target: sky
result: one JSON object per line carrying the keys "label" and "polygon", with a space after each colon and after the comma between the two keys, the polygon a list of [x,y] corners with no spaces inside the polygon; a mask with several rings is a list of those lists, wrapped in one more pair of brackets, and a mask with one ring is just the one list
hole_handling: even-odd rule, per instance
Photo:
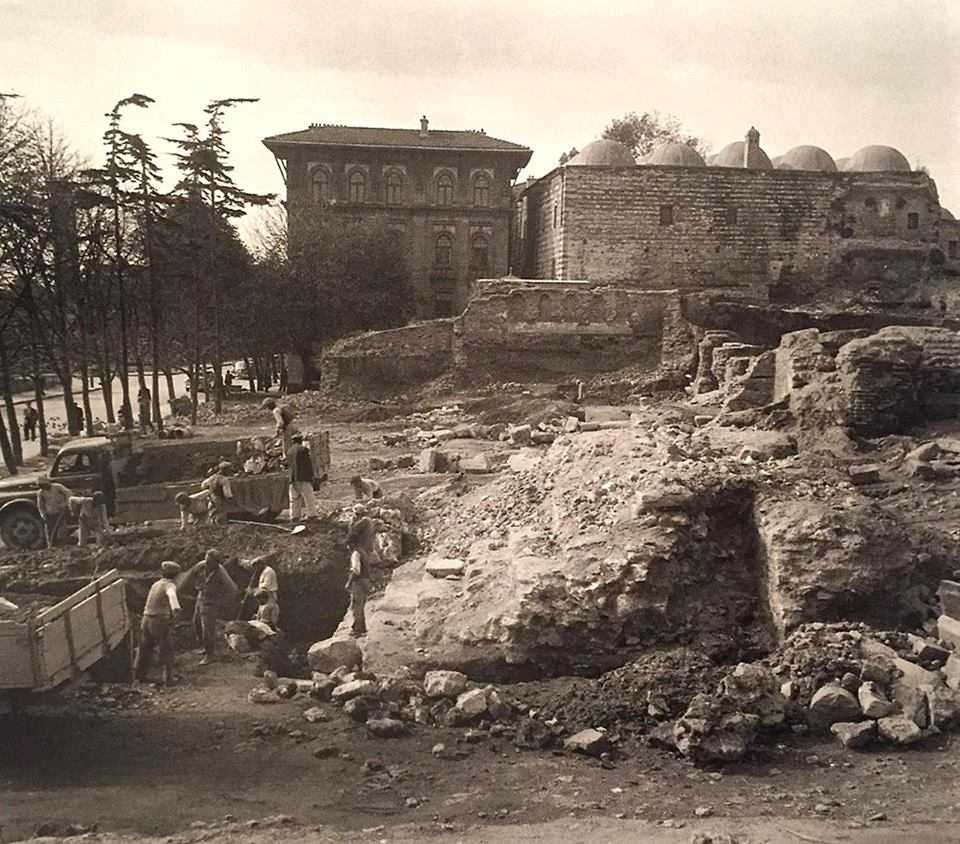
{"label": "sky", "polygon": [[[914,166],[925,166],[937,182],[942,204],[960,215],[960,0],[709,0],[624,2],[549,0],[163,0],[0,0],[0,91],[19,93],[25,104],[50,121],[92,165],[101,161],[104,114],[118,100],[136,91],[157,100],[148,110],[131,110],[124,128],[142,133],[164,155],[175,121],[201,123],[206,102],[227,97],[259,97],[259,102],[236,107],[226,119],[237,184],[249,191],[283,193],[283,181],[262,137],[306,128],[311,122],[417,128],[424,113],[434,129],[474,129],[531,147],[535,153],[523,177],[548,173],[564,150],[595,140],[612,118],[632,110],[671,113],[716,151],[755,125],[771,158],[798,144],[817,144],[839,159],[870,143],[897,146]],[[252,238],[258,222],[251,217],[240,225],[245,237]]]}

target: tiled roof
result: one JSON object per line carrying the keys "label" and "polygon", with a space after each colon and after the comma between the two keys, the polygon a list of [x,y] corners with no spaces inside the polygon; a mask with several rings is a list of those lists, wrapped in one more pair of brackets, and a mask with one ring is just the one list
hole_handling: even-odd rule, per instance
{"label": "tiled roof", "polygon": [[486,135],[483,131],[469,130],[429,130],[424,138],[418,129],[381,128],[315,124],[304,130],[267,137],[262,142],[268,147],[294,145],[331,145],[408,148],[475,150],[530,152],[528,147]]}

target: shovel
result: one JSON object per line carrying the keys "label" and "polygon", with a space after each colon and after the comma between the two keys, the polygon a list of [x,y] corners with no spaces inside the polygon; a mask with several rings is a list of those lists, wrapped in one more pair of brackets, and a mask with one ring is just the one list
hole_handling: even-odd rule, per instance
{"label": "shovel", "polygon": [[260,527],[265,527],[270,528],[293,535],[297,535],[302,533],[307,530],[307,525],[301,524],[297,525],[292,528],[288,528],[283,526],[267,522],[257,522],[231,519],[227,521],[232,524],[237,524]]}

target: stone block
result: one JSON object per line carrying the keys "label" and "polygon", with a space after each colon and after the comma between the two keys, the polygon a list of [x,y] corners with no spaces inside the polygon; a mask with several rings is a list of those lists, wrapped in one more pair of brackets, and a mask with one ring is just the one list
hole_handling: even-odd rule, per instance
{"label": "stone block", "polygon": [[923,736],[922,731],[913,720],[901,715],[897,715],[879,719],[877,723],[878,736],[898,746],[908,746],[920,740]]}
{"label": "stone block", "polygon": [[426,563],[425,570],[434,577],[439,578],[444,578],[450,576],[459,577],[463,575],[465,564],[463,560],[448,558],[432,558]]}
{"label": "stone block", "polygon": [[610,751],[611,747],[610,742],[606,734],[595,729],[585,729],[567,738],[564,743],[564,749],[569,751],[576,752],[589,756],[598,757],[602,754]]}
{"label": "stone block", "polygon": [[858,699],[864,715],[869,718],[876,719],[888,716],[893,712],[894,706],[880,690],[875,682],[869,681],[861,685],[858,692]]}
{"label": "stone block", "polygon": [[332,701],[341,703],[356,697],[363,696],[373,696],[377,694],[378,688],[377,683],[373,681],[364,679],[359,679],[344,683],[333,690],[332,697]]}
{"label": "stone block", "polygon": [[513,427],[508,430],[509,438],[510,442],[515,445],[523,445],[527,444],[531,441],[532,429],[531,425],[522,425]]}
{"label": "stone block", "polygon": [[867,464],[865,465],[849,467],[849,476],[851,483],[858,486],[872,484],[879,482],[880,478],[881,466],[874,464]]}
{"label": "stone block", "polygon": [[955,649],[960,649],[960,621],[947,615],[941,615],[937,621],[937,626],[938,636],[941,641],[951,646]]}
{"label": "stone block", "polygon": [[461,424],[454,427],[453,431],[456,439],[472,439],[477,437],[477,432],[475,426],[468,424]]}
{"label": "stone block", "polygon": [[456,438],[456,432],[452,429],[439,429],[431,432],[432,437],[439,442],[451,440]]}
{"label": "stone block", "polygon": [[938,594],[941,604],[942,614],[956,619],[960,617],[960,583],[948,580],[942,580],[938,589]]}
{"label": "stone block", "polygon": [[927,691],[897,681],[894,685],[892,695],[894,701],[900,713],[911,720],[922,729],[926,729],[929,725],[929,708]]}
{"label": "stone block", "polygon": [[397,468],[410,468],[416,466],[416,459],[411,455],[404,455],[399,457],[395,461]]}
{"label": "stone block", "polygon": [[491,472],[493,468],[489,457],[485,454],[481,454],[466,458],[461,458],[460,463],[460,470],[465,473],[472,474],[482,474]]}
{"label": "stone block", "polygon": [[927,691],[927,698],[929,709],[930,724],[942,730],[951,730],[960,726],[960,692],[945,686],[941,686]]}
{"label": "stone block", "polygon": [[419,468],[422,473],[438,473],[446,471],[448,463],[448,459],[445,453],[436,449],[427,448],[421,451],[419,458]]}
{"label": "stone block", "polygon": [[425,694],[430,698],[453,698],[459,696],[466,688],[468,681],[467,676],[459,672],[442,670],[426,672],[423,685]]}
{"label": "stone block", "polygon": [[905,460],[910,461],[927,462],[936,459],[940,456],[941,450],[939,446],[936,442],[928,442],[914,449],[907,454]]}
{"label": "stone block", "polygon": [[824,731],[837,722],[853,722],[858,721],[862,718],[861,708],[856,698],[849,692],[838,684],[831,683],[820,688],[812,697],[808,713],[808,718],[811,728]]}
{"label": "stone block", "polygon": [[951,654],[948,658],[944,668],[944,672],[946,679],[946,685],[952,689],[956,689],[960,688],[960,655],[955,654]]}
{"label": "stone block", "polygon": [[893,666],[902,674],[899,682],[916,689],[921,689],[925,686],[936,686],[942,683],[942,675],[938,672],[930,671],[912,662],[899,657],[893,660]]}
{"label": "stone block", "polygon": [[836,722],[830,728],[831,733],[836,737],[843,747],[850,749],[858,749],[868,745],[876,738],[876,722],[871,720],[859,722]]}
{"label": "stone block", "polygon": [[936,643],[922,637],[911,634],[908,634],[908,639],[914,654],[919,661],[926,664],[933,663],[943,664],[950,655],[950,651]]}
{"label": "stone block", "polygon": [[307,653],[308,662],[312,671],[330,674],[341,666],[351,669],[362,667],[363,655],[358,643],[351,638],[331,638],[316,643],[310,647]]}
{"label": "stone block", "polygon": [[461,693],[458,697],[456,703],[456,709],[468,718],[476,718],[483,714],[487,709],[487,697],[485,689],[474,689]]}
{"label": "stone block", "polygon": [[531,442],[535,445],[548,445],[553,443],[556,438],[556,434],[548,431],[533,431],[531,434]]}
{"label": "stone block", "polygon": [[564,419],[563,430],[564,433],[575,433],[579,430],[580,424],[580,420],[574,416],[569,416]]}
{"label": "stone block", "polygon": [[372,471],[382,471],[390,469],[395,465],[393,460],[374,457],[369,458],[369,469]]}
{"label": "stone block", "polygon": [[394,738],[404,736],[408,731],[408,725],[402,721],[392,718],[373,718],[366,721],[365,725],[367,730],[372,736],[380,738]]}

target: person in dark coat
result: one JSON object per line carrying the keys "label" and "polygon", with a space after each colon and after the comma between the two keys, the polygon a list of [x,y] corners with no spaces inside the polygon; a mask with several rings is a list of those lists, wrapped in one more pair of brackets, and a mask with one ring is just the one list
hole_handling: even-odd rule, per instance
{"label": "person in dark coat", "polygon": [[289,497],[290,517],[291,521],[300,521],[305,511],[307,518],[314,518],[317,514],[313,486],[314,475],[312,460],[308,448],[304,446],[302,434],[298,432],[293,434],[291,447],[287,455],[287,460],[289,467]]}

